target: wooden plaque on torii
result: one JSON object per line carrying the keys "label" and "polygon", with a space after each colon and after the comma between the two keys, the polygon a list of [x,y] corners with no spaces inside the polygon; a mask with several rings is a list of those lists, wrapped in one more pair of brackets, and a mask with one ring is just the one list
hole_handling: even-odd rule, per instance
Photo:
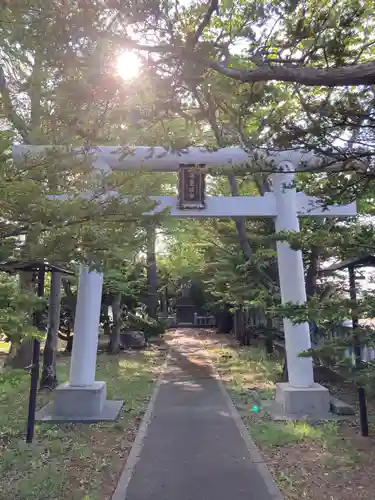
{"label": "wooden plaque on torii", "polygon": [[187,164],[187,165],[182,164],[179,166],[178,177],[178,209],[205,209],[205,175],[203,171],[204,165]]}

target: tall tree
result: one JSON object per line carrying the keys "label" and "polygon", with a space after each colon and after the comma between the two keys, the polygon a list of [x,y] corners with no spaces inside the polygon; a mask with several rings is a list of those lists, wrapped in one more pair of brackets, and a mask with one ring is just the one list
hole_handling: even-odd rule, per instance
{"label": "tall tree", "polygon": [[147,312],[150,317],[156,319],[157,315],[157,294],[158,290],[157,275],[156,246],[156,228],[154,224],[151,223],[147,225],[147,270],[148,289],[147,308]]}
{"label": "tall tree", "polygon": [[51,272],[51,281],[48,312],[48,326],[46,339],[43,354],[43,365],[40,383],[40,388],[47,389],[54,389],[58,384],[56,369],[56,356],[58,337],[58,333],[60,325],[61,293],[61,273],[55,272]]}

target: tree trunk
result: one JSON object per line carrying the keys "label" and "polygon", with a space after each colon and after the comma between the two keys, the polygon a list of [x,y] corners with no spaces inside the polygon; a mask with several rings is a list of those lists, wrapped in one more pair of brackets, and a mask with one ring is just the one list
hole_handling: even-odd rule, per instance
{"label": "tree trunk", "polygon": [[273,342],[272,338],[268,336],[267,336],[265,340],[265,343],[266,353],[269,355],[273,354],[273,348],[274,350]]}
{"label": "tree trunk", "polygon": [[71,282],[67,279],[62,279],[62,283],[63,287],[65,293],[67,306],[71,314],[68,328],[68,336],[67,343],[65,351],[66,353],[71,354],[73,346],[73,341],[74,335],[70,334],[74,330],[75,315],[77,303],[77,292],[75,295],[72,291],[71,286]]}
{"label": "tree trunk", "polygon": [[49,308],[48,329],[46,341],[43,354],[43,366],[40,384],[40,389],[48,389],[53,390],[58,384],[56,372],[56,355],[58,335],[60,320],[61,292],[61,273],[52,272],[51,279],[51,287],[49,301]]}
{"label": "tree trunk", "polygon": [[269,355],[273,354],[274,350],[273,337],[272,331],[273,333],[273,322],[271,317],[266,317],[267,334],[266,337],[265,341],[266,353]]}
{"label": "tree trunk", "polygon": [[62,279],[62,283],[66,298],[68,306],[71,311],[72,317],[72,324],[74,324],[76,307],[77,305],[77,291],[75,294],[72,292],[71,283],[68,279]]}
{"label": "tree trunk", "polygon": [[166,285],[163,290],[160,293],[160,308],[163,316],[166,317],[168,316],[169,307],[168,306],[168,289]]}
{"label": "tree trunk", "polygon": [[245,331],[244,318],[244,314],[242,309],[237,309],[235,312],[235,320],[236,328],[235,335],[236,339],[241,346],[245,346]]}
{"label": "tree trunk", "polygon": [[157,317],[157,277],[156,256],[155,252],[156,238],[156,227],[152,224],[147,225],[147,271],[148,289],[147,308],[147,312],[149,316],[156,319]]}
{"label": "tree trunk", "polygon": [[111,336],[111,329],[109,313],[109,305],[105,305],[101,307],[104,309],[104,310],[102,314],[103,318],[103,327],[104,335]]}
{"label": "tree trunk", "polygon": [[9,357],[6,364],[12,368],[19,369],[23,369],[26,367],[31,365],[32,361],[33,343],[32,339],[27,338],[22,341],[19,345],[13,345],[12,348],[14,355]]}
{"label": "tree trunk", "polygon": [[67,344],[65,349],[65,353],[70,354],[72,353],[73,345],[73,338],[74,338],[69,329],[69,335],[67,340]]}
{"label": "tree trunk", "polygon": [[167,317],[169,314],[169,309],[170,309],[169,305],[169,301],[168,286],[166,286],[165,289],[165,313]]}
{"label": "tree trunk", "polygon": [[160,291],[159,296],[159,308],[163,316],[164,316],[165,308],[164,294],[163,291]]}
{"label": "tree trunk", "polygon": [[[246,259],[246,260],[250,260],[252,255],[252,250],[250,246],[246,235],[246,231],[245,218],[243,217],[236,217],[234,219],[239,239],[240,246]],[[231,191],[231,196],[239,196],[236,178],[233,172],[228,175],[228,179]]]}
{"label": "tree trunk", "polygon": [[288,377],[288,371],[286,355],[285,353],[285,358],[283,367],[282,378],[281,382],[288,382],[289,378]]}
{"label": "tree trunk", "polygon": [[121,321],[121,304],[122,296],[121,292],[118,292],[113,295],[112,305],[113,323],[111,332],[110,339],[108,346],[108,352],[111,354],[115,354],[119,352],[120,348]]}
{"label": "tree trunk", "polygon": [[317,281],[319,274],[320,258],[319,254],[319,250],[317,247],[313,247],[311,251],[310,259],[310,263],[306,275],[306,294],[308,298],[312,297],[316,293],[317,287]]}
{"label": "tree trunk", "polygon": [[217,329],[219,333],[223,333],[228,334],[234,329],[234,314],[230,311],[231,307],[229,304],[225,304],[221,310],[216,314]]}

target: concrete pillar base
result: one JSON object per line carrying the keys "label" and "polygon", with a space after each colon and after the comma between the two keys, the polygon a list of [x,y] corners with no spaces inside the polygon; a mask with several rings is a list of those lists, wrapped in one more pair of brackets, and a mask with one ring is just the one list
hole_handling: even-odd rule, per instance
{"label": "concrete pillar base", "polygon": [[54,406],[56,414],[68,417],[72,415],[82,416],[91,415],[98,415],[102,413],[106,399],[106,383],[101,381],[96,381],[90,386],[72,386],[68,383],[62,384],[56,388]]}
{"label": "concrete pillar base", "polygon": [[108,401],[106,398],[106,382],[97,381],[90,386],[72,386],[68,384],[62,384],[56,390],[54,400],[43,408],[38,411],[36,415],[36,420],[43,422],[82,422],[91,423],[103,421],[113,421],[117,419],[123,405],[123,401]]}
{"label": "concrete pillar base", "polygon": [[317,383],[308,388],[300,388],[291,386],[289,383],[278,383],[276,387],[275,410],[282,415],[298,418],[318,419],[326,419],[330,414],[330,395],[328,389]]}

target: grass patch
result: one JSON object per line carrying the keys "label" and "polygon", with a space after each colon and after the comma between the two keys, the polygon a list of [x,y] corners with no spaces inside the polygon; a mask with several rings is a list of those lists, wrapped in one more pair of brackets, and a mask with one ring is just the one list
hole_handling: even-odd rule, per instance
{"label": "grass patch", "polygon": [[275,391],[275,381],[282,368],[282,363],[280,359],[276,358],[270,359],[262,349],[256,347],[249,349],[244,348],[238,349],[223,347],[216,347],[210,350],[210,354],[216,363],[217,368],[222,378],[227,385],[235,402],[239,404],[248,404],[251,402],[258,403],[262,400],[273,399]]}
{"label": "grass patch", "polygon": [[[279,446],[293,442],[297,442],[308,439],[315,440],[320,440],[324,439],[324,432],[322,428],[317,426],[313,427],[306,422],[298,422],[290,421],[282,424],[275,422],[257,422],[252,425],[252,434],[258,443],[263,446]],[[329,432],[331,429],[329,425]]]}
{"label": "grass patch", "polygon": [[8,354],[10,347],[10,342],[0,341],[0,353]]}
{"label": "grass patch", "polygon": [[321,441],[325,445],[334,441],[334,436],[337,436],[337,423],[328,423],[313,425],[305,421],[292,421],[280,422],[271,420],[266,408],[263,407],[263,401],[272,399],[275,394],[275,383],[280,375],[282,367],[282,360],[276,356],[270,358],[261,348],[253,347],[238,349],[231,348],[215,349],[212,353],[216,359],[219,373],[226,383],[233,400],[242,413],[244,419],[251,431],[252,436],[259,446],[279,446],[305,440]]}
{"label": "grass patch", "polygon": [[[107,381],[108,398],[123,399],[125,404],[118,422],[87,425],[36,425],[35,442],[31,446],[24,444],[30,375],[22,371],[6,370],[0,375],[0,469],[1,485],[0,500],[104,500],[110,498],[134,438],[141,417],[146,408],[164,354],[156,349],[142,353],[111,356],[104,354],[98,355],[97,380]],[[60,382],[68,379],[69,359],[61,357],[58,363],[58,375]],[[43,406],[51,399],[51,393],[41,393],[38,397],[38,407]]]}

